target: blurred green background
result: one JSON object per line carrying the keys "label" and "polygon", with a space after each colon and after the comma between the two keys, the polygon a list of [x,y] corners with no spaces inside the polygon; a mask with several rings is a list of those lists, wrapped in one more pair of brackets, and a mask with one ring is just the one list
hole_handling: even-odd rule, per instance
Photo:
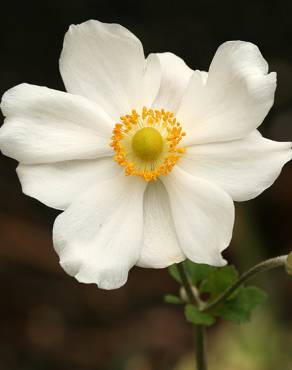
{"label": "blurred green background", "polygon": [[[58,259],[52,247],[51,236],[52,225],[58,212],[48,208],[33,199],[23,195],[15,172],[16,162],[1,155],[0,208],[0,370],[188,370],[193,368],[192,350],[193,346],[192,328],[185,322],[180,308],[164,304],[162,297],[164,293],[176,293],[178,287],[165,270],[132,269],[127,286],[115,291],[102,291],[91,285],[80,284],[64,273],[58,264]],[[277,71],[279,81],[275,104],[261,129],[263,135],[276,140],[292,140],[292,1],[209,2],[197,1],[123,1],[87,0],[11,1],[1,3],[0,26],[1,47],[0,70],[0,93],[22,81],[64,90],[58,69],[58,60],[64,35],[69,25],[93,18],[103,21],[121,23],[135,33],[142,40],[146,55],[150,52],[171,51],[179,55],[194,69],[206,70],[217,47],[226,40],[237,39],[252,41],[258,45],[273,70]],[[269,301],[258,309],[251,323],[240,326],[219,323],[208,333],[210,370],[292,370],[292,280],[282,271],[273,271],[250,283],[259,285],[269,293]],[[274,186],[252,201],[236,205],[237,216],[233,242],[224,255],[241,271],[265,258],[291,251],[292,166],[288,163]]]}

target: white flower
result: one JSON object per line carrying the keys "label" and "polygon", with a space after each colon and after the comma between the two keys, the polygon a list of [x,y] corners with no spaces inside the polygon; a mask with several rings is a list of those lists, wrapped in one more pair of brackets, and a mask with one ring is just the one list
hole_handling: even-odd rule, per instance
{"label": "white flower", "polygon": [[26,84],[19,85],[4,93],[1,108],[6,118],[0,132],[0,145],[2,152],[20,162],[17,171],[24,192],[49,206],[65,211],[56,218],[53,234],[54,244],[64,270],[81,282],[97,284],[100,288],[109,289],[118,288],[126,282],[129,269],[134,266],[161,268],[188,258],[193,261],[219,266],[225,263],[220,253],[230,244],[234,219],[234,201],[243,201],[255,197],[272,184],[279,174],[282,167],[291,157],[291,143],[280,143],[263,138],[257,130],[273,104],[276,81],[276,73],[268,73],[268,66],[257,47],[251,43],[239,41],[226,42],[217,50],[208,72],[193,71],[178,57],[170,53],[150,54],[145,61],[141,42],[126,29],[119,25],[90,21],[71,27],[66,35],[60,62],[60,70],[68,93]]}

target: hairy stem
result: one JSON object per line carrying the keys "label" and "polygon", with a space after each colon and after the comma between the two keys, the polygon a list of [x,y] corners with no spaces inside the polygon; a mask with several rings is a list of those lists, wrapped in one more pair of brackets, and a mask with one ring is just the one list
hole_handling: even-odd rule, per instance
{"label": "hairy stem", "polygon": [[284,266],[287,260],[288,255],[283,255],[266,260],[256,265],[245,272],[239,277],[237,281],[228,288],[217,298],[212,302],[205,306],[205,307],[201,310],[205,312],[210,310],[227,299],[235,290],[248,280],[259,273],[273,269],[282,266]]}

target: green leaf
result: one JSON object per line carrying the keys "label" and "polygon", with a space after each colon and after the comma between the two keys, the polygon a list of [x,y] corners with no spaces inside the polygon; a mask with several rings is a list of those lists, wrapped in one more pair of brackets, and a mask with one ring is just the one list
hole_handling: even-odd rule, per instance
{"label": "green leaf", "polygon": [[237,290],[237,294],[230,299],[226,301],[220,306],[212,312],[216,315],[220,316],[225,319],[234,323],[239,324],[249,321],[253,310],[259,305],[265,302],[267,298],[267,294],[259,288],[255,287],[242,287]]}
{"label": "green leaf", "polygon": [[171,275],[173,279],[177,281],[178,283],[182,284],[182,282],[178,271],[177,264],[174,264],[170,266],[169,265],[168,270],[169,274]]}
{"label": "green leaf", "polygon": [[[206,278],[212,273],[218,269],[214,266],[210,266],[205,264],[198,264],[193,262],[189,260],[186,260],[183,262],[186,269],[189,277],[193,285],[197,285]],[[169,266],[168,270],[170,274],[177,282],[181,284],[181,279],[177,268],[177,264],[176,264]]]}
{"label": "green leaf", "polygon": [[184,303],[181,298],[180,298],[177,296],[169,294],[168,294],[164,296],[164,300],[166,303],[175,304],[182,304]]}
{"label": "green leaf", "polygon": [[188,322],[189,322],[196,325],[200,325],[209,326],[215,323],[215,319],[211,314],[200,312],[197,307],[194,306],[188,303],[185,307],[185,316]]}
{"label": "green leaf", "polygon": [[198,264],[193,262],[189,260],[185,260],[184,264],[188,272],[190,278],[193,284],[196,285],[198,284],[206,278],[213,272],[216,271],[216,267],[211,266],[204,264]]}
{"label": "green leaf", "polygon": [[210,293],[210,298],[212,300],[224,291],[233,283],[238,279],[238,273],[234,266],[226,266],[221,268],[217,268],[210,274],[206,278],[202,283],[200,287],[200,293]]}

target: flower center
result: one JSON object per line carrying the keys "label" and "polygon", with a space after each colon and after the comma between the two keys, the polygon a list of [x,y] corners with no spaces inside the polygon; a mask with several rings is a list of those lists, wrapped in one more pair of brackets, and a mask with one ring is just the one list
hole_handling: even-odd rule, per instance
{"label": "flower center", "polygon": [[180,142],[185,135],[180,124],[174,116],[174,114],[163,109],[159,110],[148,109],[144,106],[140,115],[134,109],[130,114],[120,117],[121,121],[114,126],[112,137],[111,146],[115,152],[114,158],[118,164],[124,167],[126,176],[133,175],[140,176],[146,181],[156,180],[161,175],[166,175],[170,172],[181,156],[185,152],[185,148],[180,146]]}
{"label": "flower center", "polygon": [[158,130],[152,127],[144,127],[136,132],[132,139],[132,147],[134,152],[141,160],[150,161],[155,161],[160,155],[163,149],[163,140],[161,135]]}

